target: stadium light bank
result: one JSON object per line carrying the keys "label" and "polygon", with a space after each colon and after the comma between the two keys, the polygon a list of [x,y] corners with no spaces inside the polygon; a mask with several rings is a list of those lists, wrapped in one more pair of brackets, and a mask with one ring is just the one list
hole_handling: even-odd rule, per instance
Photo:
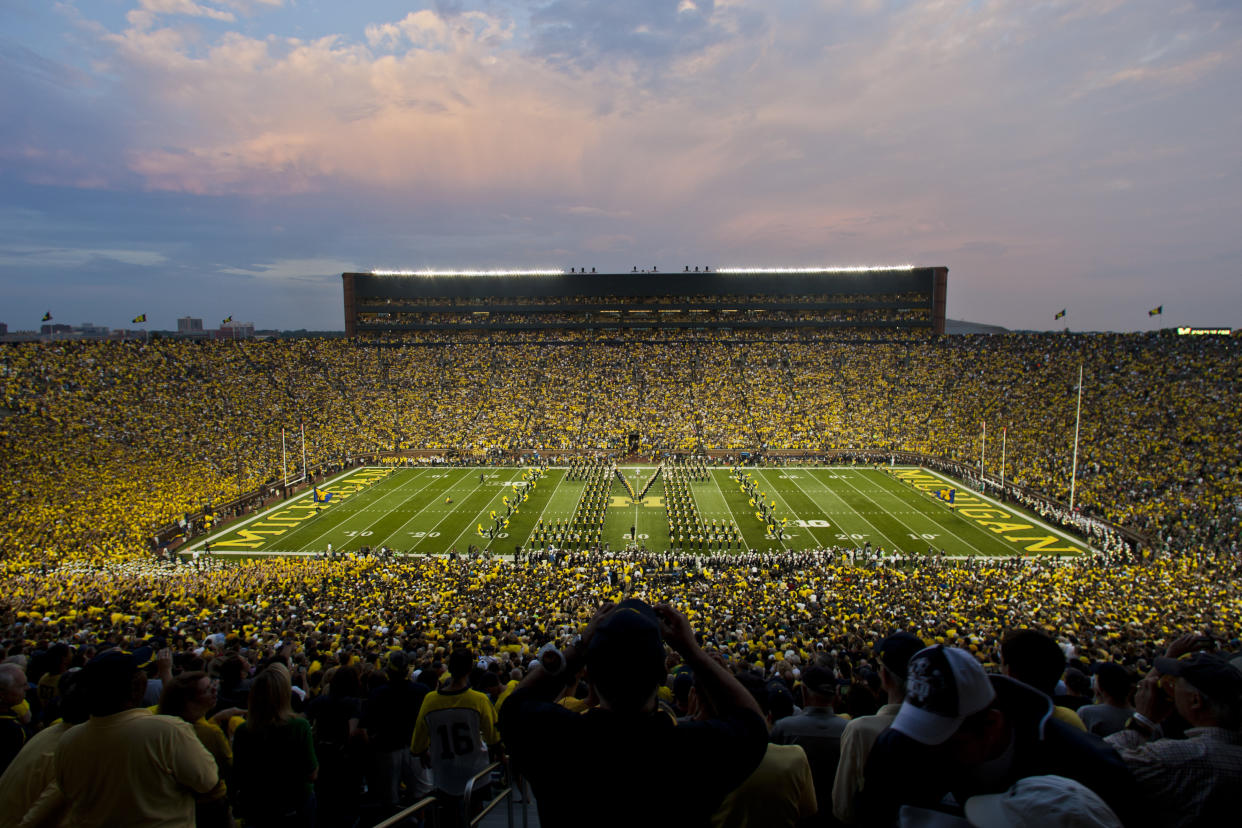
{"label": "stadium light bank", "polygon": [[894,266],[864,266],[830,267],[776,268],[738,268],[734,267],[718,268],[713,272],[724,274],[805,274],[830,273],[859,273],[912,271],[917,268],[913,265],[896,265]]}
{"label": "stadium light bank", "polygon": [[425,270],[371,270],[369,275],[380,276],[418,276],[435,277],[458,276],[486,277],[529,276],[550,276],[563,275],[567,273],[562,269],[538,269],[534,270],[457,270],[447,271]]}
{"label": "stadium light bank", "polygon": [[[735,267],[717,268],[711,272],[728,275],[798,274],[898,272],[916,270],[915,265],[859,266],[838,266],[783,268],[747,268]],[[508,269],[497,270],[373,270],[369,273],[374,276],[477,277],[546,276],[567,275],[563,269],[532,269],[528,270]]]}

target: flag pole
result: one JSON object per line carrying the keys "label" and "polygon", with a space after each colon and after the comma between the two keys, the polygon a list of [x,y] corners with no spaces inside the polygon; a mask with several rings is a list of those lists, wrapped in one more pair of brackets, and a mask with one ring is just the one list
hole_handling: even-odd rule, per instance
{"label": "flag pole", "polygon": [[1007,426],[1002,427],[1002,457],[1000,475],[1000,486],[1003,495],[1005,483],[1005,463],[1007,443]]}
{"label": "flag pole", "polygon": [[288,493],[288,480],[287,457],[287,451],[285,435],[285,430],[282,426],[282,470],[284,478],[284,483],[286,491],[286,497]]}
{"label": "flag pole", "polygon": [[1080,362],[1077,409],[1073,456],[1071,478],[1071,487],[1069,505],[1071,512],[1074,507],[1076,487],[1076,471],[1078,455],[1081,415],[1082,390],[1083,376],[1083,366]]}
{"label": "flag pole", "polygon": [[981,488],[985,472],[986,433],[986,421],[982,421],[982,432],[981,453],[980,466]]}

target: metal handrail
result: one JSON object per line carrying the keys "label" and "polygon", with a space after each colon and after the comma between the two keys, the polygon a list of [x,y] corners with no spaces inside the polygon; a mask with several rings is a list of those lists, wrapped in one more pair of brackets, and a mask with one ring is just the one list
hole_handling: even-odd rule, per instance
{"label": "metal handrail", "polygon": [[462,808],[462,823],[472,828],[477,825],[504,799],[508,804],[508,826],[513,827],[512,796],[513,789],[511,784],[498,792],[495,796],[472,821],[469,816],[469,811],[475,784],[479,779],[490,776],[493,771],[502,768],[502,762],[493,762],[477,773],[467,782],[463,793]]}
{"label": "metal handrail", "polygon": [[391,828],[399,824],[423,809],[438,801],[435,796],[428,796],[373,827],[374,828]]}

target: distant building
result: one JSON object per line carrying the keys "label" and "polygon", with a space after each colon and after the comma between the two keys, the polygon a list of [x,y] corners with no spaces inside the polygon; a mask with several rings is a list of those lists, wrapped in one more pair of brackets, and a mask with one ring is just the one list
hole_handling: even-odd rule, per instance
{"label": "distant building", "polygon": [[182,317],[177,319],[177,332],[180,334],[186,334],[199,333],[203,332],[203,323],[201,318],[188,317]]}
{"label": "distant building", "polygon": [[252,322],[240,322],[235,321],[222,324],[220,328],[215,334],[215,339],[243,339],[254,338],[255,334],[255,324]]}
{"label": "distant building", "polygon": [[70,325],[54,323],[42,324],[40,328],[40,333],[44,335],[67,334],[71,333],[73,329]]}
{"label": "distant building", "polygon": [[106,326],[99,326],[89,322],[85,322],[73,329],[74,333],[83,338],[91,339],[100,338],[108,338],[111,329]]}
{"label": "distant building", "polygon": [[4,335],[8,333],[7,323],[0,322],[0,335]]}

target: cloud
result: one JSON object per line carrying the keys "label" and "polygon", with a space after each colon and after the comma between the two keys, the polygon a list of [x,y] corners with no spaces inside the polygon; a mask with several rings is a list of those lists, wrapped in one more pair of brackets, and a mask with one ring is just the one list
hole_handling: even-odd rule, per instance
{"label": "cloud", "polygon": [[72,268],[81,267],[101,259],[124,264],[142,267],[153,267],[170,261],[164,253],[148,250],[10,245],[0,246],[0,266],[35,268]]}
{"label": "cloud", "polygon": [[684,1],[675,6],[665,0],[633,0],[623,3],[601,4],[587,0],[555,0],[535,8],[530,17],[535,54],[553,65],[582,73],[622,61],[622,69],[651,82],[662,74],[670,63],[686,59],[736,37],[740,33],[753,37],[763,28],[765,18],[759,7],[710,0]]}
{"label": "cloud", "polygon": [[218,273],[251,277],[266,283],[280,283],[325,286],[340,278],[340,274],[347,272],[356,272],[360,269],[356,262],[327,257],[328,258],[289,258],[240,266],[220,267]]}
{"label": "cloud", "polygon": [[1190,85],[1196,83],[1209,73],[1214,71],[1229,60],[1230,56],[1219,50],[1200,56],[1176,62],[1159,65],[1143,65],[1131,66],[1111,73],[1105,77],[1089,85],[1087,90],[1092,92],[1105,90],[1124,84],[1148,84],[1165,87]]}
{"label": "cloud", "polygon": [[591,217],[608,218],[628,218],[631,214],[630,210],[620,210],[612,211],[597,207],[584,205],[577,205],[564,208],[564,212],[570,215]]}
{"label": "cloud", "polygon": [[[274,14],[275,1],[132,2],[128,6],[143,17],[130,25],[82,3],[64,41],[0,40],[7,83],[0,93],[0,180],[69,188],[73,196],[106,195],[151,206],[155,226],[183,229],[167,202],[226,226],[195,252],[213,258],[231,229],[300,222],[274,213],[313,211],[318,232],[275,237],[254,233],[225,276],[255,275],[261,284],[294,284],[307,248],[337,265],[374,255],[369,264],[529,263],[610,266],[730,261],[811,263],[934,262],[954,266],[954,284],[1007,307],[1006,285],[1039,281],[1051,266],[1059,278],[1089,278],[1093,250],[1107,244],[1135,274],[1175,263],[1192,249],[1218,250],[1233,237],[1226,220],[1238,207],[1239,120],[1230,105],[1237,79],[1240,17],[1224,2],[1069,0],[1017,4],[983,0],[830,0],[813,4],[773,4],[759,0],[649,0],[606,5],[582,0],[441,2],[379,18],[368,3],[343,23],[295,4]],[[143,249],[151,236],[115,235],[78,247]],[[50,249],[73,248],[60,237],[45,237]],[[1029,251],[1055,250],[1053,266]]]}
{"label": "cloud", "polygon": [[128,13],[127,18],[131,25],[139,29],[147,29],[154,25],[158,16],[183,16],[205,18],[223,22],[233,22],[237,19],[232,13],[188,0],[139,0],[139,8]]}
{"label": "cloud", "polygon": [[637,241],[634,237],[624,234],[611,234],[589,237],[583,240],[581,247],[585,251],[596,253],[618,253],[632,250],[635,246]]}

